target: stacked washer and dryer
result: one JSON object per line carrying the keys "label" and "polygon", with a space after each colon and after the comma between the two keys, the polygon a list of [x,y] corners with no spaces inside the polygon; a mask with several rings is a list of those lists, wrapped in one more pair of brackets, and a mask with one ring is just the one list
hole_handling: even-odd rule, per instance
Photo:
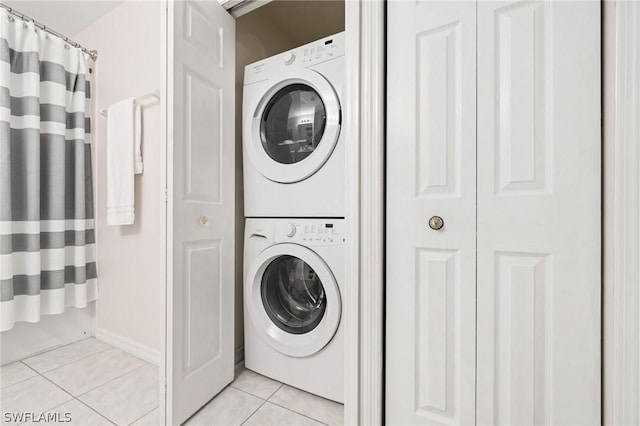
{"label": "stacked washer and dryer", "polygon": [[244,258],[245,364],[248,369],[298,388],[343,403],[344,344],[341,297],[345,275],[345,159],[342,126],[342,99],[345,76],[344,33],[339,33],[245,67],[243,103],[243,137],[245,232]]}

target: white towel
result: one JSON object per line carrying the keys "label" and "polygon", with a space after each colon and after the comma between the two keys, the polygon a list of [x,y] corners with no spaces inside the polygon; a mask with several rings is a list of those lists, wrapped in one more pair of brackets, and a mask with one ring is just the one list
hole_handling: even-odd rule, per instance
{"label": "white towel", "polygon": [[133,224],[135,219],[134,202],[134,173],[142,173],[142,161],[140,153],[141,135],[141,118],[140,107],[136,105],[134,98],[127,98],[112,105],[108,108],[107,131],[107,225],[126,225]]}
{"label": "white towel", "polygon": [[142,118],[141,107],[139,104],[134,102],[134,130],[135,134],[134,145],[134,174],[143,174],[143,165],[141,149],[142,135]]}

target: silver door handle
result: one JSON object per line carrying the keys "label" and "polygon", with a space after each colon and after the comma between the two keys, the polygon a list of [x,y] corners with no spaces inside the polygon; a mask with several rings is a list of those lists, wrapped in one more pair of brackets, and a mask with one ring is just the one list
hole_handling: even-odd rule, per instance
{"label": "silver door handle", "polygon": [[444,222],[442,218],[438,216],[432,216],[429,220],[429,227],[434,230],[439,230],[443,228],[444,224]]}

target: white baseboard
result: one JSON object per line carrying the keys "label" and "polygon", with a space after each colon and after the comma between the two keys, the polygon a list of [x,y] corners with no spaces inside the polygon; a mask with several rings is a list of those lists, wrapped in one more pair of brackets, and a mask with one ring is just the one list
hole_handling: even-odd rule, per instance
{"label": "white baseboard", "polygon": [[154,365],[158,366],[160,362],[160,355],[159,351],[146,345],[140,343],[123,336],[104,329],[97,328],[95,334],[96,339],[144,360]]}
{"label": "white baseboard", "polygon": [[238,368],[243,366],[244,362],[244,346],[241,347],[235,350],[234,357],[234,361],[235,369],[239,369]]}

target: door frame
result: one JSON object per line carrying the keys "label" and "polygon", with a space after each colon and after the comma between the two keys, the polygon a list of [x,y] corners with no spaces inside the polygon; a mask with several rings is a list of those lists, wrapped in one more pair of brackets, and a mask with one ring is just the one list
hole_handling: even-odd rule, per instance
{"label": "door frame", "polygon": [[603,196],[604,229],[603,253],[603,424],[635,424],[639,420],[637,410],[640,381],[640,352],[636,349],[640,343],[640,294],[638,290],[640,249],[640,172],[638,167],[640,130],[638,119],[640,108],[640,3],[623,1],[607,0],[603,3],[603,172],[604,179]]}
{"label": "door frame", "polygon": [[345,398],[344,425],[383,425],[384,401],[383,395],[384,377],[383,331],[384,327],[384,218],[385,186],[384,163],[385,137],[385,0],[345,0],[346,59],[345,116],[347,177],[346,200],[347,241],[346,286],[344,301],[345,335]]}
{"label": "door frame", "polygon": [[169,389],[167,383],[168,363],[171,359],[171,352],[167,346],[167,333],[169,325],[173,320],[169,315],[169,301],[173,299],[168,295],[170,279],[173,273],[173,267],[170,261],[170,254],[167,249],[172,246],[172,232],[169,232],[168,226],[172,221],[172,213],[170,209],[168,188],[173,186],[172,177],[173,166],[168,151],[168,145],[169,135],[173,133],[173,122],[169,121],[170,113],[170,107],[173,103],[173,85],[169,78],[168,66],[170,58],[169,39],[169,25],[172,25],[172,18],[170,20],[168,3],[173,0],[160,0],[161,12],[161,38],[160,42],[161,58],[161,73],[160,104],[161,112],[164,122],[164,130],[161,135],[160,143],[161,147],[161,179],[159,183],[161,187],[161,194],[164,194],[164,208],[159,212],[163,226],[161,232],[161,242],[160,246],[162,262],[161,281],[161,315],[160,328],[161,338],[159,374],[159,423],[166,426],[169,416],[167,412],[167,401],[171,396],[172,389]]}
{"label": "door frame", "polygon": [[[384,0],[345,0],[345,37],[346,41],[345,124],[346,140],[353,141],[346,146],[347,178],[346,223],[349,237],[346,242],[347,260],[346,264],[347,282],[344,298],[345,344],[345,400],[344,425],[382,425],[384,405],[383,393],[384,379],[383,339],[384,251],[384,154],[385,5]],[[166,232],[172,213],[165,207],[160,213],[163,224],[161,251],[163,260],[161,287],[161,339],[162,345],[159,370],[159,394],[166,396],[160,398],[159,417],[162,424],[166,424],[166,402],[172,390],[167,388],[166,373],[170,356],[167,352],[167,328],[172,319],[168,315],[168,280],[172,273],[167,251],[171,233]],[[167,188],[171,186],[172,167],[167,150],[168,136],[174,129],[168,119],[169,107],[172,103],[172,88],[168,79],[168,27],[171,21],[168,16],[168,0],[162,0],[158,6],[162,8],[161,19],[161,44],[162,60],[161,110],[165,120],[165,129],[159,142],[161,151],[161,187],[166,207],[168,202]]]}

